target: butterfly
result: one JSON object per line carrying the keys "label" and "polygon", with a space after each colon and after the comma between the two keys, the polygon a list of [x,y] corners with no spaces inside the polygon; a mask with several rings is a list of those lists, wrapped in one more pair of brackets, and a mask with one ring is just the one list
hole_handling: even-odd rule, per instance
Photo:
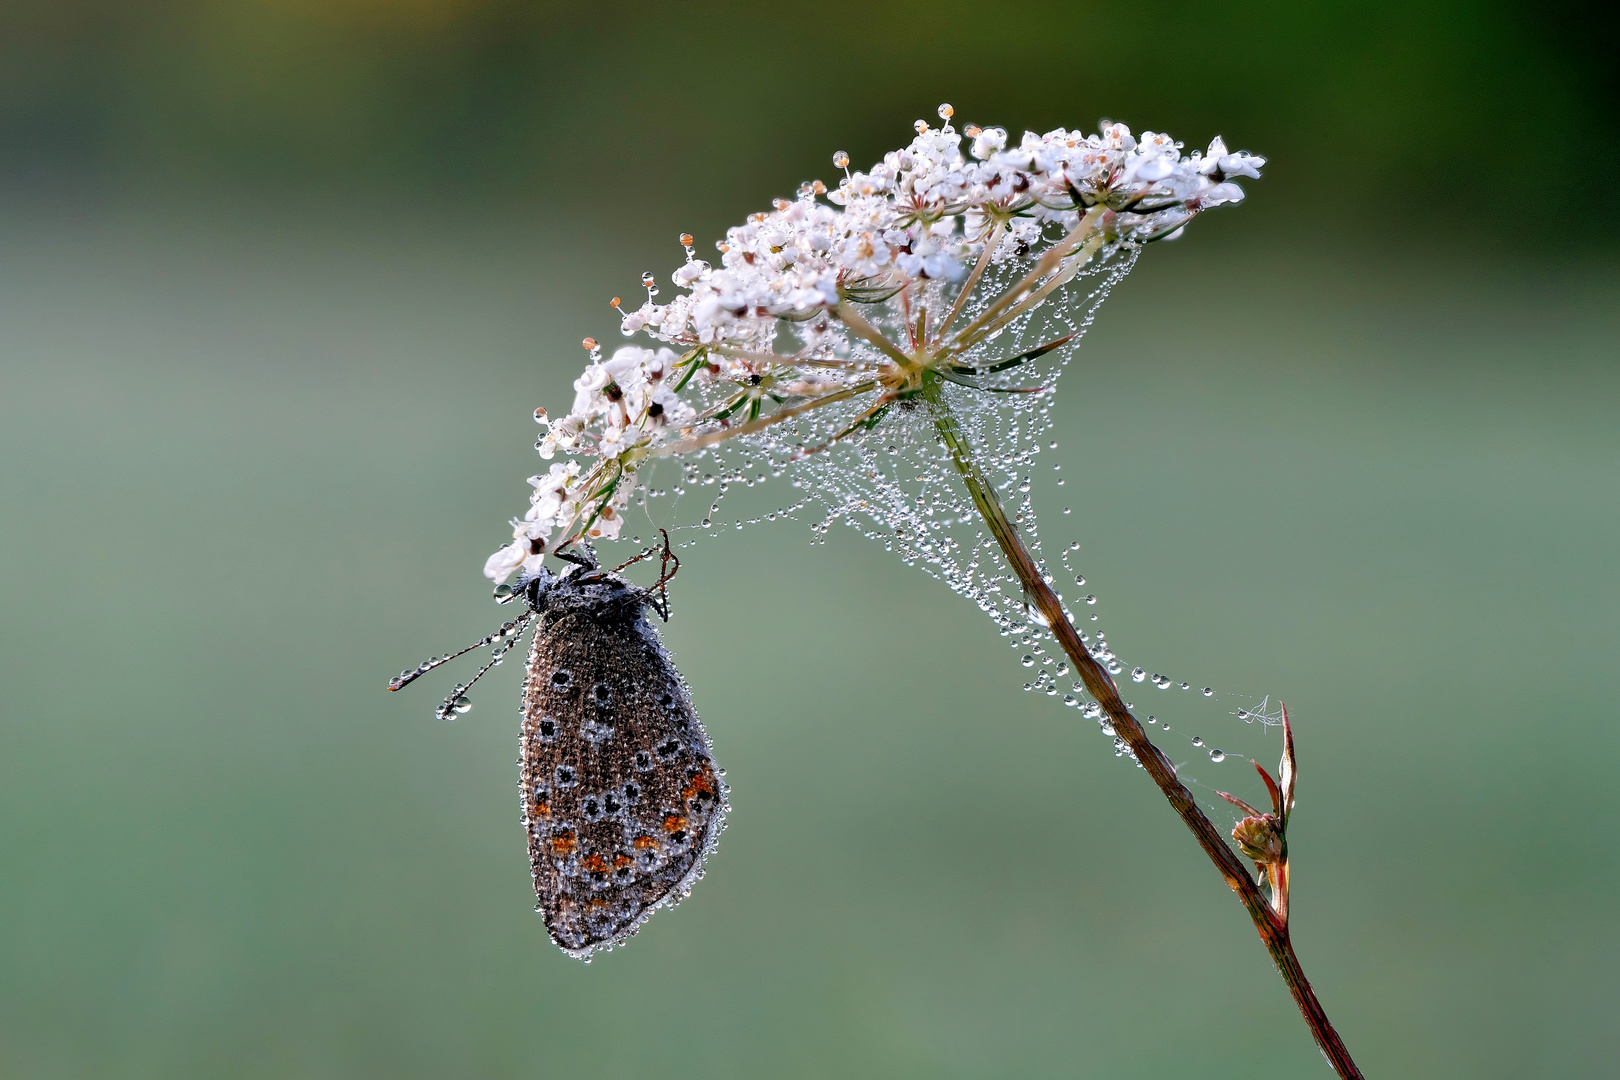
{"label": "butterfly", "polygon": [[522,601],[525,610],[494,633],[456,654],[429,661],[389,681],[395,691],[441,664],[482,646],[495,646],[488,663],[449,695],[437,714],[447,720],[471,707],[465,693],[533,628],[521,700],[520,787],[537,908],[553,941],[569,956],[589,960],[593,952],[621,944],[636,933],[654,911],[688,896],[724,826],[729,793],[685,683],[645,612],[651,608],[668,621],[667,583],[679,566],[665,533],[660,581],[646,590],[619,574],[654,548],[612,571],[603,569],[588,546],[553,553],[572,564],[555,575],[544,567],[496,590],[498,601]]}

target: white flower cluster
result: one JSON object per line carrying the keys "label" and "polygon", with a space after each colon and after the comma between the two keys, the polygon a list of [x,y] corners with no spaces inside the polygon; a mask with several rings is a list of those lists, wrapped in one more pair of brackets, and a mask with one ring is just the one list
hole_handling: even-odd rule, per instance
{"label": "white flower cluster", "polygon": [[780,318],[810,319],[811,341],[831,325],[814,317],[837,307],[841,296],[890,294],[920,280],[959,280],[1001,223],[992,262],[1029,254],[1043,242],[1051,225],[1067,233],[1093,205],[1107,207],[1100,225],[1109,241],[1138,243],[1172,235],[1201,210],[1244,198],[1235,177],[1257,177],[1265,159],[1244,153],[1231,154],[1217,137],[1205,153],[1181,157],[1179,144],[1166,135],[1148,132],[1138,141],[1124,124],[1110,124],[1098,135],[1084,135],[1061,128],[1041,135],[1028,131],[1012,150],[1004,129],[968,127],[969,147],[950,125],[934,129],[923,128],[907,148],[890,153],[869,171],[850,174],[831,192],[818,182],[801,187],[797,200],[778,199],[773,212],[757,214],[725,235],[719,268],[691,258],[672,277],[677,286],[690,292],[662,305],[649,301],[622,317],[626,335],[643,330],[664,341],[687,346],[726,343],[757,350],[769,348]]}
{"label": "white flower cluster", "polygon": [[[637,310],[621,310],[621,330],[627,337],[640,332],[683,349],[624,347],[603,361],[593,339],[585,339],[592,361],[577,381],[571,412],[555,421],[535,413],[548,430],[536,446],[546,460],[561,450],[575,457],[529,479],[534,491],[526,517],[513,521],[513,542],[489,557],[484,573],[499,583],[520,567],[537,568],[551,538],[618,537],[639,467],[670,438],[732,425],[744,404],[755,421],[767,397],[777,404],[852,385],[885,357],[871,351],[873,326],[857,312],[920,292],[972,288],[987,265],[1035,259],[1063,238],[1091,229],[1098,245],[1118,247],[1174,236],[1197,212],[1244,197],[1234,179],[1258,176],[1265,159],[1228,150],[1218,137],[1205,152],[1182,156],[1180,145],[1164,134],[1147,133],[1139,140],[1119,123],[1090,136],[1060,128],[1042,135],[1026,132],[1015,148],[1002,128],[952,129],[950,106],[941,106],[942,128],[918,121],[916,139],[866,171],[849,173],[847,154],[834,155],[845,177],[833,191],[816,180],[726,233],[717,267],[694,257],[691,236],[682,236],[688,258],[672,277],[682,294],[660,305],[652,275],[643,276],[648,298]],[[803,348],[795,355],[774,353],[777,332],[790,319]],[[699,411],[679,396],[693,381],[706,399],[716,386],[729,395]],[[892,358],[899,346],[878,342],[880,352]]]}
{"label": "white flower cluster", "polygon": [[530,507],[523,520],[513,520],[514,541],[488,558],[484,573],[499,583],[520,566],[537,570],[552,532],[580,522],[592,537],[617,538],[623,525],[624,510],[635,485],[635,451],[648,445],[663,428],[690,426],[696,414],[666,383],[678,357],[672,350],[623,347],[603,362],[594,341],[588,341],[593,360],[574,385],[576,393],[571,412],[554,423],[539,409],[535,417],[547,430],[536,446],[542,458],[552,459],[558,449],[577,454],[592,454],[605,463],[618,463],[615,476],[598,467],[583,476],[579,460],[551,464],[548,472],[528,478],[534,489]]}

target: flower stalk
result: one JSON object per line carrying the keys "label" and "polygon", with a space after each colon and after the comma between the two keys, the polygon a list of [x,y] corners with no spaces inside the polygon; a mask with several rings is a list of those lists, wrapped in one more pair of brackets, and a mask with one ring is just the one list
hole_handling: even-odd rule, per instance
{"label": "flower stalk", "polygon": [[[1070,660],[1091,696],[1100,704],[1114,730],[1157,785],[1244,906],[1324,1056],[1344,1080],[1359,1080],[1363,1077],[1317,999],[1294,952],[1287,924],[1285,883],[1282,889],[1282,909],[1275,912],[1256,882],[1176,775],[1175,767],[1150,739],[1122,700],[1111,676],[1091,655],[1004,509],[992,483],[983,473],[972,448],[949,406],[939,394],[936,385],[928,397],[936,430],[951,456],[953,465],[1033,607]],[[1289,732],[1287,759],[1292,764],[1292,736]],[[1282,870],[1286,883],[1286,858]]]}

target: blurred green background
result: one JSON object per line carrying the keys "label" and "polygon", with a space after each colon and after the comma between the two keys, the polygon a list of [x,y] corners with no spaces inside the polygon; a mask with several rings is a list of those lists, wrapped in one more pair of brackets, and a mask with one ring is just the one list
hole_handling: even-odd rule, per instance
{"label": "blurred green background", "polygon": [[1076,537],[1116,648],[1191,679],[1288,699],[1297,721],[1303,774],[1293,833],[1295,943],[1326,1007],[1369,1077],[1612,1076],[1620,951],[1616,698],[1620,277],[1609,186],[1619,163],[1612,8],[1521,3],[1323,4],[871,3],[839,8],[425,0],[176,0],[146,4],[12,1],[0,14],[0,1069],[5,1077],[1292,1077],[1328,1074],[1251,927],[1157,792],[1078,715],[1018,691],[1025,675],[980,613],[847,529],[812,549],[804,525],[759,526],[689,551],[667,633],[734,786],[732,824],[693,899],[587,969],[556,952],[533,914],[515,791],[516,665],[495,672],[462,722],[433,721],[438,683],[394,697],[381,686],[403,664],[476,638],[498,621],[478,568],[526,497],[535,405],[567,402],[583,335],[617,338],[607,299],[678,263],[677,232],[708,242],[848,149],[859,164],[898,144],[943,100],[964,120],[1040,129],[1112,119],[1273,156],[1249,200],[1152,249],[1108,303],[1064,381],[1059,435],[1072,517],[1043,502],[1049,537]]}

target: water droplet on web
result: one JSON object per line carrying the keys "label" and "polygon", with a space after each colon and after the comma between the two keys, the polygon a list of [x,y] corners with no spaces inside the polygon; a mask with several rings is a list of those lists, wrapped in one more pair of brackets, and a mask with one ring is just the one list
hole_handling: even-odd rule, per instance
{"label": "water droplet on web", "polygon": [[1027,654],[1022,657],[1021,662],[1023,666],[1027,668],[1033,666],[1035,662],[1033,656]]}
{"label": "water droplet on web", "polygon": [[1209,754],[1211,762],[1218,763],[1224,761],[1226,756],[1223,750],[1216,749],[1212,749]]}
{"label": "water droplet on web", "polygon": [[1180,684],[1180,689],[1185,691],[1192,689],[1189,683],[1184,682]]}
{"label": "water droplet on web", "polygon": [[1089,594],[1084,597],[1084,602],[1089,605],[1095,605],[1097,602],[1097,598],[1095,594]]}
{"label": "water droplet on web", "polygon": [[1193,745],[1197,747],[1203,747],[1204,743],[1201,737],[1195,736],[1192,740]]}
{"label": "water droplet on web", "polygon": [[1133,669],[1131,673],[1132,680],[1137,683],[1142,683],[1146,677],[1146,670],[1139,666]]}
{"label": "water droplet on web", "polygon": [[472,704],[469,698],[465,695],[461,695],[454,699],[452,710],[458,714],[465,714],[471,711]]}
{"label": "water droplet on web", "polygon": [[1213,689],[1210,687],[1203,687],[1202,693],[1206,698],[1213,697],[1214,693]]}

